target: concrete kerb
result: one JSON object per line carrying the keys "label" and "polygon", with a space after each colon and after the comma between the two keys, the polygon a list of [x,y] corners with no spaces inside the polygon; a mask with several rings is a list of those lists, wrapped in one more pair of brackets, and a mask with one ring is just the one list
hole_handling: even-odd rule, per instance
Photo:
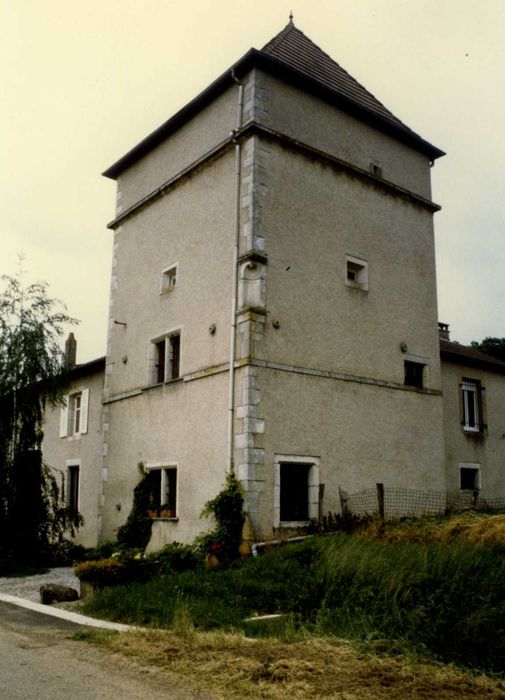
{"label": "concrete kerb", "polygon": [[38,603],[8,594],[0,593],[0,601],[21,607],[41,614],[58,618],[78,625],[92,627],[106,630],[123,631],[139,630],[141,628],[129,625],[91,618],[84,615],[51,606]]}

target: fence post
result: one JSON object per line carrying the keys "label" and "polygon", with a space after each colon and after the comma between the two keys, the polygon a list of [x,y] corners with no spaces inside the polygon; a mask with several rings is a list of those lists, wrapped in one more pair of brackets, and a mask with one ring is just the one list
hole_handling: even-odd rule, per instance
{"label": "fence post", "polygon": [[382,522],[384,522],[385,518],[384,501],[384,483],[377,483],[376,486],[377,492],[377,496],[379,515]]}
{"label": "fence post", "polygon": [[339,485],[339,494],[341,509],[342,516],[344,516],[349,512],[348,509],[346,493]]}

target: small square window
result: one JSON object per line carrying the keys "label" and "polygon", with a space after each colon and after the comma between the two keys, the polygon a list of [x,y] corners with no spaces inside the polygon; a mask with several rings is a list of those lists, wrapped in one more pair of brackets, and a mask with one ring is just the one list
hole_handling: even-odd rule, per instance
{"label": "small square window", "polygon": [[346,258],[346,282],[347,286],[364,290],[368,290],[368,264],[366,261],[347,255]]}
{"label": "small square window", "polygon": [[378,161],[374,160],[371,160],[369,164],[369,169],[372,174],[377,177],[381,177],[382,175],[382,169],[381,165]]}
{"label": "small square window", "polygon": [[177,280],[177,265],[173,265],[162,272],[161,283],[161,294],[172,290],[175,288]]}
{"label": "small square window", "polygon": [[404,361],[404,385],[419,388],[423,388],[424,384],[423,380],[424,374],[424,369],[425,365],[421,363],[410,361]]}
{"label": "small square window", "polygon": [[473,491],[480,490],[481,486],[480,475],[480,466],[471,466],[460,466],[460,490],[471,490]]}

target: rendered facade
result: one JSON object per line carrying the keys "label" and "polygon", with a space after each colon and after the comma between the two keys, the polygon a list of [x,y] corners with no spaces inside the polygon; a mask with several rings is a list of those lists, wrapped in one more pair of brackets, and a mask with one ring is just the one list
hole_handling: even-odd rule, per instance
{"label": "rendered facade", "polygon": [[[206,525],[198,518],[205,502],[221,489],[227,470],[233,469],[244,486],[246,507],[257,541],[291,533],[318,515],[339,510],[339,486],[352,492],[381,482],[393,486],[438,491],[470,485],[496,490],[502,482],[505,455],[498,417],[489,436],[485,424],[461,426],[458,382],[461,368],[447,352],[441,370],[436,291],[433,216],[439,207],[431,200],[430,167],[444,153],[410,130],[291,23],[260,51],[251,50],[201,94],[104,173],[117,181],[117,216],[108,226],[115,231],[108,340],[100,434],[92,476],[81,489],[93,490],[96,507],[85,541],[112,539],[129,512],[140,463],[152,474],[164,515],[153,520],[152,550],[170,541],[191,541]],[[488,410],[493,413],[504,399],[505,364],[462,373],[464,378],[494,387]],[[474,387],[467,382],[466,417],[471,423]],[[46,460],[54,460],[48,419],[45,444]],[[56,462],[66,459],[69,437],[63,436]],[[471,473],[459,464],[487,465]]]}

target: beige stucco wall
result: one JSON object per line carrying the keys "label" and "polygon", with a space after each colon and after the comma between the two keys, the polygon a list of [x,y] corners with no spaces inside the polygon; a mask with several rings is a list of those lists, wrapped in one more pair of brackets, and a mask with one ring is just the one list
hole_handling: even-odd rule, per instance
{"label": "beige stucco wall", "polygon": [[[110,400],[129,392],[135,395],[106,403],[107,424],[102,539],[114,538],[131,509],[133,490],[139,478],[137,466],[140,461],[146,464],[176,463],[178,471],[177,520],[154,522],[150,549],[156,549],[171,541],[191,542],[197,534],[212,524],[199,517],[205,502],[217,494],[224,482],[226,467],[228,374],[218,369],[228,362],[232,279],[233,243],[235,235],[235,164],[233,151],[229,151],[129,219],[115,231],[107,365],[106,395]],[[150,341],[174,330],[181,330],[180,380],[148,389]],[[160,294],[161,270],[177,263],[177,283],[173,290]]]}
{"label": "beige stucco wall", "polygon": [[429,158],[387,135],[322,101],[257,69],[255,85],[256,105],[255,119],[271,128],[367,171],[371,160],[381,163],[383,178],[426,198],[431,199]]}
{"label": "beige stucco wall", "polygon": [[233,86],[216,99],[149,153],[123,173],[118,180],[117,213],[119,214],[179,173],[210,150],[225,140],[236,125],[237,89]]}
{"label": "beige stucco wall", "polygon": [[[440,390],[440,380],[433,226],[431,213],[366,183],[269,143],[262,153],[263,187],[257,225],[264,237],[268,263],[266,269],[266,304],[268,311],[264,340],[257,348],[257,357],[289,364],[343,372],[403,383],[404,359],[416,360],[429,366],[427,387]],[[368,292],[346,286],[346,254],[368,261]],[[406,355],[400,348],[403,342],[408,346]],[[273,329],[274,319],[281,326]]]}
{"label": "beige stucco wall", "polygon": [[77,531],[75,542],[87,547],[96,546],[98,535],[98,511],[102,457],[102,412],[103,372],[97,372],[72,381],[68,389],[68,393],[74,393],[85,389],[89,389],[88,418],[87,433],[60,438],[60,424],[61,406],[47,407],[43,426],[44,436],[42,448],[44,461],[52,468],[60,486],[64,475],[67,484],[67,462],[71,460],[80,460],[79,485],[79,511],[84,519],[84,525]]}
{"label": "beige stucco wall", "polygon": [[140,478],[137,464],[142,461],[145,465],[160,464],[178,465],[177,520],[155,522],[150,549],[157,549],[170,541],[191,542],[198,533],[213,525],[208,521],[199,517],[204,504],[221,490],[225,480],[226,458],[227,372],[196,380],[162,385],[149,389],[137,397],[115,402],[109,405],[109,428],[107,452],[107,480],[104,484],[105,503],[102,538],[106,540],[115,538],[118,527],[124,523],[131,509],[134,488]]}
{"label": "beige stucco wall", "polygon": [[[157,200],[124,223],[114,234],[114,262],[110,312],[108,362],[109,372],[107,390],[109,396],[148,385],[149,357],[151,341],[174,329],[181,329],[181,375],[228,361],[235,195],[234,162],[233,153],[229,152],[162,198]],[[160,293],[162,269],[177,263],[177,286],[169,293]],[[208,328],[213,324],[217,327],[215,334],[211,335]]]}
{"label": "beige stucco wall", "polygon": [[442,397],[413,390],[390,389],[328,378],[290,373],[259,367],[256,385],[259,391],[258,416],[264,419],[264,432],[256,435],[254,448],[262,453],[261,459],[240,475],[256,481],[255,488],[259,493],[257,511],[253,516],[257,538],[268,538],[273,536],[275,454],[319,457],[320,482],[325,485],[322,514],[340,511],[339,486],[351,494],[381,482],[386,486],[444,492],[445,482],[442,425]]}
{"label": "beige stucco wall", "polygon": [[[442,363],[442,374],[444,401],[444,424],[447,482],[448,491],[458,491],[460,487],[459,476],[459,464],[464,463],[480,464],[482,490],[480,494],[484,497],[505,497],[505,376],[482,369],[449,362],[445,360]],[[461,423],[460,385],[463,378],[479,380],[483,388],[484,419],[488,426],[483,435],[465,433]]]}

